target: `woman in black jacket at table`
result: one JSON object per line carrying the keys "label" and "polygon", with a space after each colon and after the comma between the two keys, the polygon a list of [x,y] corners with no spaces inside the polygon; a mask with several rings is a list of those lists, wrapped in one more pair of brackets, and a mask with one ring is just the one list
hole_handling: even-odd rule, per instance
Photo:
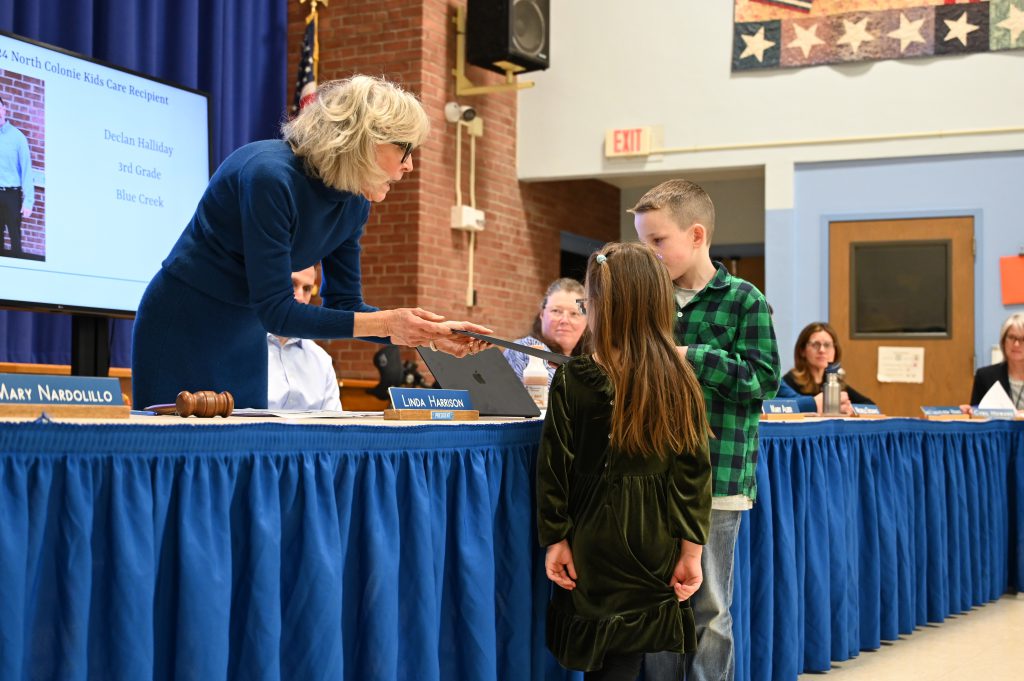
{"label": "woman in black jacket at table", "polygon": [[[825,369],[830,365],[840,361],[842,354],[837,335],[833,328],[826,322],[815,322],[806,326],[799,335],[794,348],[794,368],[782,376],[782,381],[802,395],[816,395],[821,392]],[[848,394],[850,404],[844,404],[843,413],[852,413],[852,404],[875,404],[871,399],[844,383],[842,390]]]}
{"label": "woman in black jacket at table", "polygon": [[976,406],[995,383],[999,381],[1017,410],[1024,410],[1024,313],[1014,313],[1008,317],[1001,328],[999,345],[1005,361],[978,369],[975,374],[971,393],[970,404]]}

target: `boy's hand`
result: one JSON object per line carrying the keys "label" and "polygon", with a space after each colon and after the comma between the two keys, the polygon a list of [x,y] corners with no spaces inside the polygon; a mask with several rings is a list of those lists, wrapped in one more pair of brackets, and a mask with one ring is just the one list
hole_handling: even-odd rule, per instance
{"label": "boy's hand", "polygon": [[572,556],[572,552],[567,540],[564,539],[558,543],[548,546],[545,559],[545,569],[547,578],[562,588],[570,591],[575,588],[576,573]]}

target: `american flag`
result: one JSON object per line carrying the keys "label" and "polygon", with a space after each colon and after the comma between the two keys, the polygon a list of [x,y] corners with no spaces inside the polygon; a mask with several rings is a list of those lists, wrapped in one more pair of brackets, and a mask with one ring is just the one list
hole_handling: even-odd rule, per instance
{"label": "american flag", "polygon": [[306,26],[299,61],[294,100],[291,114],[296,115],[310,101],[315,97],[317,85],[317,71],[319,54],[317,34],[317,14],[315,8],[306,19]]}

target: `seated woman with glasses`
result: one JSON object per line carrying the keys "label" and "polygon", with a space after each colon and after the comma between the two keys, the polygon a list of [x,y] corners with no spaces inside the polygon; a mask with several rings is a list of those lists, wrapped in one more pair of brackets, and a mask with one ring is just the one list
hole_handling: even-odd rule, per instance
{"label": "seated woman with glasses", "polygon": [[[996,382],[1000,383],[1013,403],[1016,410],[1024,410],[1024,313],[1014,313],[1007,318],[1001,328],[999,345],[1005,361],[978,369],[975,374],[972,388],[970,405],[978,405],[983,397]],[[967,405],[961,405],[961,410],[969,412]]]}
{"label": "seated woman with glasses", "polygon": [[[825,370],[828,366],[841,360],[841,349],[836,332],[830,325],[824,322],[815,322],[806,326],[799,335],[794,350],[794,368],[782,377],[782,382],[798,394],[814,396],[818,412],[822,412],[821,393]],[[848,414],[852,413],[852,404],[874,404],[873,401],[844,383],[842,390],[847,397],[841,401],[841,412]],[[777,397],[785,397],[785,390],[781,389]]]}
{"label": "seated woman with glasses", "polygon": [[[583,299],[585,294],[581,283],[572,278],[559,278],[548,287],[529,335],[517,340],[519,344],[531,346],[570,356],[579,355],[582,351],[586,334],[586,317],[581,305],[577,303],[577,299]],[[510,350],[503,350],[505,357],[521,380],[529,359],[528,355]],[[557,366],[547,362],[549,384]]]}

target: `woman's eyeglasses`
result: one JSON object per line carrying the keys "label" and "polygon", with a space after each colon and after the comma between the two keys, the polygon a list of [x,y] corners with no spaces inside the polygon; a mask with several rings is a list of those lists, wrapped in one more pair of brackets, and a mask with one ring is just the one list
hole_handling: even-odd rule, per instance
{"label": "woman's eyeglasses", "polygon": [[1005,342],[1009,345],[1015,345],[1019,344],[1024,346],[1024,337],[1011,334],[1007,334],[1005,338]]}
{"label": "woman's eyeglasses", "polygon": [[574,322],[580,320],[584,313],[578,311],[574,309],[570,310],[566,310],[558,307],[548,308],[545,310],[550,317],[557,319],[568,318],[569,321]]}
{"label": "woman's eyeglasses", "polygon": [[392,142],[390,143],[402,149],[404,153],[401,159],[401,163],[405,163],[409,158],[413,151],[414,147],[413,143],[409,142]]}
{"label": "woman's eyeglasses", "polygon": [[816,351],[829,350],[833,349],[834,345],[830,342],[812,341],[814,342],[808,342],[807,346],[812,348]]}

